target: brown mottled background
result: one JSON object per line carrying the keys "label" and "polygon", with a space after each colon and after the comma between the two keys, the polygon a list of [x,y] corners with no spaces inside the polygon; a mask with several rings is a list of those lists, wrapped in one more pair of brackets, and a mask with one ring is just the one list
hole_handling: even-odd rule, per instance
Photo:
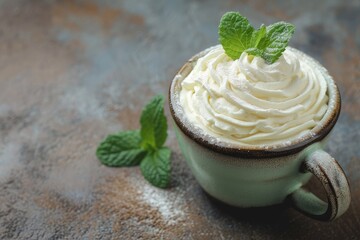
{"label": "brown mottled background", "polygon": [[[256,0],[238,1],[167,1],[163,0],[143,1],[80,1],[0,0],[0,239],[238,239],[360,239],[360,26],[360,1],[354,1],[260,1]],[[353,200],[349,210],[344,216],[332,223],[325,223],[314,221],[285,206],[255,210],[243,210],[227,207],[209,198],[198,186],[181,156],[171,127],[167,143],[172,149],[173,180],[170,189],[162,190],[152,187],[144,181],[138,168],[109,168],[101,165],[94,155],[98,142],[108,134],[119,130],[139,128],[138,118],[142,107],[153,95],[160,93],[166,94],[170,81],[177,70],[189,57],[203,49],[217,43],[217,26],[222,13],[235,9],[247,16],[254,25],[268,24],[281,20],[292,22],[298,27],[291,45],[304,51],[320,61],[337,80],[343,99],[343,110],[328,146],[328,151],[338,159],[349,178]],[[320,192],[320,187],[313,188]]]}

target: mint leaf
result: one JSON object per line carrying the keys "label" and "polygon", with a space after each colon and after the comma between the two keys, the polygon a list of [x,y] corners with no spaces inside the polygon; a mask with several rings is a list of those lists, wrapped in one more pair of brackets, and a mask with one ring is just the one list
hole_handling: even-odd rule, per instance
{"label": "mint leaf", "polygon": [[263,54],[263,50],[261,50],[257,48],[250,48],[245,51],[250,55],[262,57],[260,56]]}
{"label": "mint leaf", "polygon": [[261,56],[266,62],[266,63],[271,64],[278,60],[278,59],[282,54],[285,49],[288,45],[288,43],[293,34],[295,30],[295,26],[289,23],[283,22],[279,22],[266,27],[266,37],[262,38],[257,47],[259,49],[262,51]]}
{"label": "mint leaf", "polygon": [[145,107],[142,113],[140,121],[141,125],[141,129],[140,134],[141,132],[142,144],[141,142],[142,147],[148,150],[156,149],[160,147],[164,144],[167,137],[167,123],[166,118],[164,114],[164,107],[163,109],[164,101],[164,96],[158,95],[151,100]]}
{"label": "mint leaf", "polygon": [[167,187],[170,181],[171,166],[170,165],[170,157],[171,153],[170,149],[166,147],[162,147],[154,151],[148,152],[144,159],[141,163],[140,166],[142,173],[146,180],[155,186],[161,188]]}
{"label": "mint leaf", "polygon": [[247,18],[243,17],[239,13],[235,12],[228,12],[222,16],[219,27],[219,40],[222,45],[224,49],[226,54],[234,60],[239,58],[242,53],[247,49],[251,47],[254,28],[250,24]]}
{"label": "mint leaf", "polygon": [[266,29],[265,25],[262,24],[259,29],[254,31],[251,37],[251,42],[250,46],[256,48],[258,45],[261,39],[263,39],[263,38],[266,34]]}
{"label": "mint leaf", "polygon": [[220,21],[219,30],[219,40],[228,56],[235,60],[239,58],[243,52],[247,52],[250,55],[262,57],[267,64],[271,64],[278,60],[288,44],[289,41],[295,30],[294,25],[284,22],[279,22],[266,27],[262,25],[256,30],[252,27],[247,19],[236,12],[229,12],[224,14]]}
{"label": "mint leaf", "polygon": [[124,131],[126,132],[121,132],[115,135],[110,135],[104,140],[100,144],[97,149],[96,154],[99,160],[105,165],[118,167],[131,166],[138,165],[144,157],[146,153],[143,149],[140,148],[140,144],[141,140],[140,136],[139,131]]}
{"label": "mint leaf", "polygon": [[114,135],[110,135],[100,143],[97,149],[96,154],[99,159],[104,165],[121,167],[126,166],[140,165],[143,176],[153,185],[164,189],[169,184],[171,171],[170,162],[170,158],[171,152],[169,148],[163,146],[167,137],[167,122],[164,113],[164,97],[160,95],[153,98],[145,107],[142,113],[140,121],[141,125],[141,130],[120,132],[120,133]]}

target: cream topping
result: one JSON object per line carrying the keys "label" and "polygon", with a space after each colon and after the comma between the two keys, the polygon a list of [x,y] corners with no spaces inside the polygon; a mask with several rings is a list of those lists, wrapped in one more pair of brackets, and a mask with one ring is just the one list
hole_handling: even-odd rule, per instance
{"label": "cream topping", "polygon": [[297,51],[288,47],[278,61],[270,65],[266,64],[262,58],[250,56],[243,52],[239,59],[233,60],[226,55],[221,45],[214,48],[203,57],[199,59],[191,72],[182,82],[180,94],[180,103],[189,121],[193,124],[218,140],[240,145],[264,145],[285,142],[306,134],[320,121],[327,109],[328,100],[326,79],[321,70]]}

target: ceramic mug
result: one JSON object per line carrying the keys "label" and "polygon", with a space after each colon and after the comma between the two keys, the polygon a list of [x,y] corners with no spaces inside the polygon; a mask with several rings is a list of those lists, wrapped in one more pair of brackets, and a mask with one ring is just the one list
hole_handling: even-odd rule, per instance
{"label": "ceramic mug", "polygon": [[[332,220],[343,214],[348,208],[351,200],[349,186],[346,176],[336,160],[323,150],[324,145],[328,135],[334,126],[340,113],[341,101],[337,86],[324,67],[310,57],[299,51],[321,71],[327,80],[329,102],[327,111],[322,119],[312,131],[314,133],[306,137],[293,140],[290,145],[284,146],[278,145],[241,147],[224,145],[214,142],[195,131],[192,125],[185,116],[179,100],[179,93],[183,79],[191,72],[198,59],[206,54],[211,49],[207,49],[191,58],[178,72],[172,82],[169,91],[169,104],[177,138],[182,152],[194,176],[203,189],[209,194],[215,198],[230,205],[241,207],[257,207],[268,206],[281,203],[286,199],[290,200],[295,208],[313,218],[326,221]],[[327,204],[312,193],[305,190],[302,186],[307,183],[313,174],[324,186],[327,196]]]}

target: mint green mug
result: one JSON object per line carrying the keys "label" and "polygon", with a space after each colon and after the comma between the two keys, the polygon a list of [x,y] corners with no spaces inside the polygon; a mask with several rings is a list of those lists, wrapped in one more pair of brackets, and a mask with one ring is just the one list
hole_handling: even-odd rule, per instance
{"label": "mint green mug", "polygon": [[[290,199],[296,209],[313,218],[326,221],[332,220],[340,216],[348,209],[351,199],[347,178],[336,160],[323,150],[328,135],[334,126],[339,116],[341,104],[340,96],[337,86],[326,70],[318,62],[307,56],[316,66],[320,68],[327,81],[329,101],[329,106],[323,118],[313,130],[313,136],[295,139],[286,147],[279,145],[240,147],[230,147],[224,144],[214,142],[199,134],[192,128],[192,124],[186,118],[179,100],[179,93],[182,81],[192,70],[197,60],[210,50],[205,50],[191,58],[177,73],[171,84],[169,94],[169,103],[177,138],[182,152],[194,176],[203,189],[209,194],[215,198],[230,205],[241,207],[262,207],[282,203],[286,199]],[[313,174],[324,186],[328,199],[327,203],[321,200],[312,193],[301,187],[308,182]]]}

